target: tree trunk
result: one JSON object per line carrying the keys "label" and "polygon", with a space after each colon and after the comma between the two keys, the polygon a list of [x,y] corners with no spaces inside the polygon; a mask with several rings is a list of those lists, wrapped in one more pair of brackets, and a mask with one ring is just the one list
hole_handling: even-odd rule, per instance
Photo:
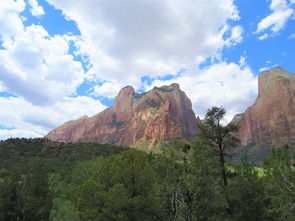
{"label": "tree trunk", "polygon": [[227,177],[225,165],[224,160],[224,156],[223,152],[222,147],[223,146],[219,145],[219,149],[220,161],[222,169],[222,178],[223,176],[224,187],[226,187],[228,183],[227,181]]}
{"label": "tree trunk", "polygon": [[[220,162],[221,164],[222,170],[222,174],[224,186],[224,190],[227,191],[226,189],[228,184],[226,171],[224,158],[224,154],[222,149],[222,145],[219,145]],[[225,192],[225,195],[228,206],[228,208],[226,208],[226,212],[230,215],[232,215],[232,211],[229,198],[227,192]]]}

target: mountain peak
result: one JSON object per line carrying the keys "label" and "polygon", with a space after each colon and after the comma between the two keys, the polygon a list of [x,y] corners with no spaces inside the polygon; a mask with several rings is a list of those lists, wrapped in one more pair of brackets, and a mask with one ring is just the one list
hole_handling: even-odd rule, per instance
{"label": "mountain peak", "polygon": [[46,137],[56,141],[69,142],[93,142],[108,143],[126,146],[134,146],[140,144],[148,144],[148,147],[151,147],[160,141],[175,139],[189,140],[195,138],[197,133],[197,127],[198,121],[192,109],[191,101],[180,88],[178,84],[175,83],[168,86],[156,87],[151,90],[141,94],[137,94],[132,86],[127,86],[120,90],[113,106],[98,114],[93,117],[82,120],[72,121],[71,124],[65,124],[58,128],[51,131]]}
{"label": "mountain peak", "polygon": [[276,67],[270,70],[262,72],[261,73],[259,77],[259,78],[263,78],[263,80],[268,80],[279,77],[290,78],[295,79],[295,74],[289,72],[285,70],[279,66]]}
{"label": "mountain peak", "polygon": [[136,95],[134,88],[131,86],[126,86],[120,90],[118,95],[117,96],[115,100],[115,106],[118,106],[123,105],[122,109],[123,108],[127,108],[131,106],[133,102],[134,96],[135,95]]}
{"label": "mountain peak", "polygon": [[286,71],[280,67],[275,68],[261,73],[259,77],[258,84],[259,91],[258,96],[254,104],[246,110],[246,111],[242,116],[240,122],[241,127],[240,130],[240,137],[243,145],[246,145],[250,143],[261,144],[270,144],[279,145],[291,140],[295,140],[295,129],[294,125],[295,119],[295,74]]}
{"label": "mountain peak", "polygon": [[120,94],[125,95],[133,95],[135,92],[134,88],[132,86],[128,85],[129,86],[126,86],[119,91],[119,96]]}
{"label": "mountain peak", "polygon": [[165,90],[169,91],[174,90],[180,90],[180,87],[178,83],[173,83],[170,85],[166,85],[159,87],[154,87],[153,90],[155,90],[159,89],[165,91]]}

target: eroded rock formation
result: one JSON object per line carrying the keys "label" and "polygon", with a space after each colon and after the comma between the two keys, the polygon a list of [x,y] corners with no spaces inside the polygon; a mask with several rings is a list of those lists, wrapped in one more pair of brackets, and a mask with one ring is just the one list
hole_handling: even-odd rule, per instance
{"label": "eroded rock formation", "polygon": [[242,145],[255,144],[267,144],[280,145],[295,140],[295,75],[286,71],[279,67],[277,67],[269,71],[263,72],[259,75],[258,83],[259,89],[258,96],[254,104],[246,110],[244,114],[239,115],[234,118],[234,121],[240,125],[239,135]]}
{"label": "eroded rock formation", "polygon": [[171,84],[173,85],[160,87],[141,94],[136,93],[132,87],[128,86],[122,89],[116,98],[113,106],[90,118],[84,117],[78,120],[68,122],[61,126],[51,131],[46,137],[54,141],[69,142],[93,142],[108,143],[126,146],[132,146],[141,143],[149,142],[150,147],[162,140],[180,139],[187,140],[195,138],[197,131],[197,124],[199,121],[192,110],[192,105],[190,100],[180,88],[178,84]]}

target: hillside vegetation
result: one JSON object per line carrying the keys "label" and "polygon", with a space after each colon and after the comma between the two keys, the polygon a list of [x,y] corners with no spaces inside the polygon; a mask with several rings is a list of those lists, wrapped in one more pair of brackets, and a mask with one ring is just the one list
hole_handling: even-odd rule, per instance
{"label": "hillside vegetation", "polygon": [[228,185],[224,189],[217,149],[200,139],[193,141],[189,144],[175,141],[172,146],[163,150],[162,154],[147,153],[139,150],[92,143],[68,144],[50,142],[44,139],[10,139],[0,143],[1,162],[0,181],[0,220],[26,220],[30,221],[39,220],[293,220],[295,209],[295,181],[292,151],[290,147],[273,150],[266,160],[262,175],[257,169],[251,166],[251,162],[245,156],[239,164],[231,165],[234,170],[228,169]]}
{"label": "hillside vegetation", "polygon": [[233,134],[238,130],[238,126],[232,123],[224,126],[220,123],[224,117],[225,109],[218,107],[212,107],[207,113],[201,126],[199,137],[188,143],[176,140],[156,153],[96,143],[85,143],[69,144],[53,142],[46,139],[9,139],[0,143],[1,168],[0,173],[0,220],[12,221],[16,220],[33,221],[48,220],[55,221],[68,220],[103,221],[114,220],[129,221],[148,220],[195,221],[224,220],[228,221],[241,220],[257,221],[264,220],[272,221],[285,220],[294,220],[295,208],[295,189],[294,148],[287,146],[274,149],[264,160],[262,168],[253,167],[253,163],[249,160],[246,153],[237,163],[229,163],[227,159],[227,148],[231,148],[238,144],[238,140]]}

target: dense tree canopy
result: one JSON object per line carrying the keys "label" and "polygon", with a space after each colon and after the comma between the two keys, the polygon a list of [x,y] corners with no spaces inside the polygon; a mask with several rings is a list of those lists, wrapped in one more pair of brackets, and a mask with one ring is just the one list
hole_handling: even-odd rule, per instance
{"label": "dense tree canopy", "polygon": [[[208,121],[206,132],[216,134],[212,136],[203,136],[188,143],[177,141],[172,142],[169,148],[165,147],[161,153],[149,153],[138,150],[92,143],[70,144],[55,143],[42,139],[10,139],[4,142],[0,142],[1,163],[0,174],[0,220],[44,220],[59,221],[98,220],[102,221],[115,220],[146,220],[197,221],[274,220],[294,220],[295,206],[295,192],[294,149],[290,146],[273,150],[265,160],[264,167],[258,168],[245,156],[236,165],[229,162],[224,164],[227,176],[227,185],[225,189],[219,146],[212,140],[219,130],[224,138],[222,142],[223,152],[230,140],[229,132],[234,130],[221,125],[216,127]],[[231,212],[227,210],[230,206]]]}

